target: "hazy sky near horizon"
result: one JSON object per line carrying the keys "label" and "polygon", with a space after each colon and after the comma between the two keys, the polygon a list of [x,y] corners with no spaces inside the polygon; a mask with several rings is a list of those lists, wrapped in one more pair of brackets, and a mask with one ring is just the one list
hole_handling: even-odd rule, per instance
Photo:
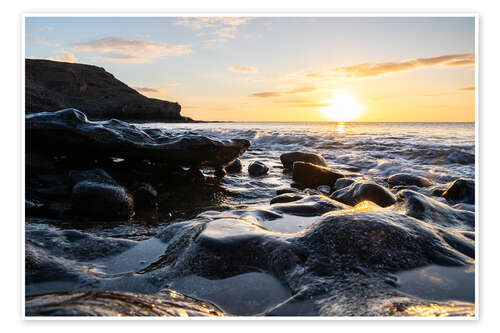
{"label": "hazy sky near horizon", "polygon": [[205,17],[26,17],[26,57],[83,63],[101,66],[117,78],[147,96],[181,103],[183,115],[202,120],[259,121],[314,121],[337,120],[374,121],[474,121],[475,68],[474,63],[475,17]]}

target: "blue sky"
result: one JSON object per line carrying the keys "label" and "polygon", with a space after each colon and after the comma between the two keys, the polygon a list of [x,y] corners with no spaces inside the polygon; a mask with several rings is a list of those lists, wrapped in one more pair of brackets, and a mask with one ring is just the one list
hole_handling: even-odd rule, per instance
{"label": "blue sky", "polygon": [[474,121],[474,46],[474,17],[311,17],[253,18],[223,17],[201,18],[157,17],[27,17],[26,22],[26,57],[76,62],[101,66],[127,84],[138,89],[147,96],[179,102],[183,107],[182,114],[205,120],[320,120],[324,100],[330,100],[336,89],[347,90],[366,107],[361,121],[386,121],[390,118],[401,121]]}

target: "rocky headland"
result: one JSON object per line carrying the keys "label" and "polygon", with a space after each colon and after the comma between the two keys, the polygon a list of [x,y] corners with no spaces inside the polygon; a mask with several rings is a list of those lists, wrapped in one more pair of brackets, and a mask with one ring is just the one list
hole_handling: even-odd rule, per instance
{"label": "rocky headland", "polygon": [[117,79],[103,68],[91,65],[34,59],[25,59],[25,106],[26,114],[42,112],[53,112],[67,108],[75,108],[81,110],[91,119],[96,120],[113,118],[123,120],[169,122],[183,122],[192,120],[181,115],[181,104],[146,97]]}

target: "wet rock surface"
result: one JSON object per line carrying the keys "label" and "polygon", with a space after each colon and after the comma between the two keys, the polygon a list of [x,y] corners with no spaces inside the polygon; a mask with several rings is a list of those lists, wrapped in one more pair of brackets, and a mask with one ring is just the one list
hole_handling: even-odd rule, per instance
{"label": "wet rock surface", "polygon": [[396,202],[395,196],[385,188],[375,183],[363,181],[364,182],[359,181],[353,183],[350,185],[334,192],[330,197],[336,200],[349,205],[354,206],[363,201],[368,200],[373,202],[382,207],[390,206]]}
{"label": "wet rock surface", "polygon": [[411,174],[399,173],[400,174],[395,174],[391,176],[387,179],[387,181],[390,186],[405,185],[414,185],[420,187],[427,187],[431,185],[430,181],[424,177],[419,176]]}
{"label": "wet rock surface", "polygon": [[[247,140],[241,139],[222,141],[198,135],[182,135],[173,137],[160,131],[155,137],[150,135],[133,125],[116,119],[96,122],[89,121],[84,113],[75,109],[66,109],[55,112],[45,112],[26,115],[25,123],[27,151],[38,151],[46,154],[63,153],[71,154],[77,152],[81,154],[85,152],[92,154],[94,158],[100,156],[116,157],[133,160],[143,160],[172,163],[176,165],[204,167],[221,167],[233,161],[247,149],[250,144]],[[60,140],[62,136],[66,140]]]}
{"label": "wet rock surface", "polygon": [[304,186],[309,187],[316,187],[322,185],[333,185],[337,179],[344,177],[343,175],[334,171],[327,167],[320,166],[306,162],[302,162],[294,162],[293,167],[293,180]]}
{"label": "wet rock surface", "polygon": [[27,297],[25,309],[26,316],[76,316],[80,317],[89,316],[116,316],[125,317],[129,316],[168,317],[178,317],[207,316],[214,317],[224,316],[223,312],[210,303],[187,297],[172,290],[166,289],[152,295],[140,294],[127,292],[105,291],[68,292]]}
{"label": "wet rock surface", "polygon": [[249,174],[252,176],[261,176],[267,174],[269,170],[269,167],[264,164],[264,163],[257,161],[249,165],[248,170]]}
{"label": "wet rock surface", "polygon": [[294,163],[298,161],[310,163],[316,165],[327,167],[326,161],[321,155],[313,153],[297,152],[293,152],[289,153],[281,154],[280,159],[284,168],[292,171]]}
{"label": "wet rock surface", "polygon": [[475,184],[474,180],[470,179],[458,179],[451,183],[442,195],[445,198],[450,201],[463,201],[464,203],[473,204],[475,203]]}

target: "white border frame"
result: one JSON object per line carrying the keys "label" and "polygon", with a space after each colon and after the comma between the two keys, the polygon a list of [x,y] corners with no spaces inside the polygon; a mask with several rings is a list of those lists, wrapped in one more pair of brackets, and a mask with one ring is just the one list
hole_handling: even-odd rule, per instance
{"label": "white border frame", "polygon": [[[21,109],[19,122],[21,137],[19,162],[21,166],[20,180],[21,192],[20,202],[21,230],[21,270],[22,282],[20,286],[21,298],[21,319],[25,321],[66,321],[83,320],[87,321],[140,320],[162,320],[187,321],[212,320],[219,321],[224,320],[235,321],[242,320],[272,321],[287,320],[311,320],[315,321],[332,320],[380,320],[387,321],[394,320],[441,321],[445,320],[458,321],[479,321],[479,273],[480,269],[479,262],[480,227],[479,214],[480,207],[479,174],[479,49],[479,13],[473,13],[355,13],[336,13],[327,11],[323,12],[312,11],[283,13],[278,11],[266,10],[265,11],[237,12],[230,11],[217,13],[208,11],[196,13],[192,12],[148,13],[121,13],[100,11],[96,13],[91,11],[79,13],[65,12],[26,12],[21,15],[21,59],[20,78],[21,86],[20,103]],[[385,317],[381,316],[373,317],[356,316],[328,317],[315,316],[311,317],[303,316],[285,317],[281,316],[271,317],[259,317],[255,316],[241,317],[95,317],[30,317],[25,314],[25,184],[25,84],[26,37],[25,32],[26,18],[33,17],[169,17],[235,17],[243,17],[385,17],[473,17],[475,21],[475,62],[474,66],[475,76],[475,181],[475,311],[474,317]]]}

